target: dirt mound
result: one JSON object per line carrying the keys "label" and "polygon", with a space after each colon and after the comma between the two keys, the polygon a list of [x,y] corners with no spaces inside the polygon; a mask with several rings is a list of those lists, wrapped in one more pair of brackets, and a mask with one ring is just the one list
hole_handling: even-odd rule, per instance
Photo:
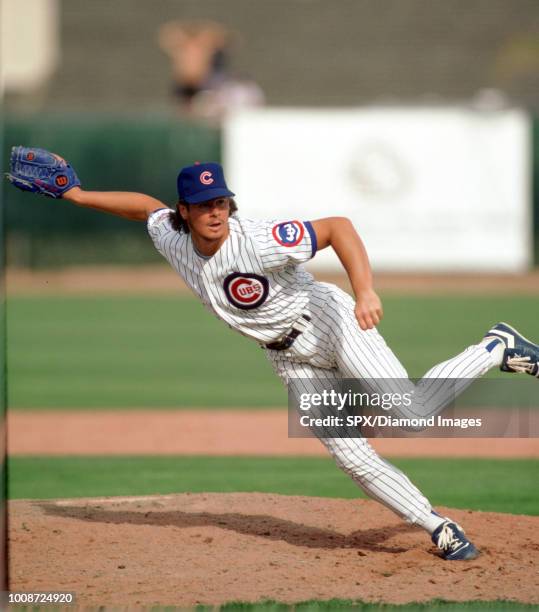
{"label": "dirt mound", "polygon": [[80,605],[217,604],[233,600],[252,601],[271,599],[287,602],[337,598],[396,603],[442,598],[449,600],[487,600],[502,599],[539,603],[538,569],[539,565],[538,517],[441,509],[464,525],[483,555],[472,562],[447,562],[440,559],[423,531],[405,524],[384,508],[371,501],[297,497],[254,493],[220,494],[216,493],[142,497],[9,502],[10,572],[12,590],[75,590]]}

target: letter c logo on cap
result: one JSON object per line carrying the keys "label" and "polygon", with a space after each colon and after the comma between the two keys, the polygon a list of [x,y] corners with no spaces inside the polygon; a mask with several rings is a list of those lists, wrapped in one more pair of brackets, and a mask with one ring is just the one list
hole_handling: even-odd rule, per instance
{"label": "letter c logo on cap", "polygon": [[205,171],[200,174],[200,182],[205,185],[209,185],[213,183],[215,181],[212,177],[212,173],[208,171]]}

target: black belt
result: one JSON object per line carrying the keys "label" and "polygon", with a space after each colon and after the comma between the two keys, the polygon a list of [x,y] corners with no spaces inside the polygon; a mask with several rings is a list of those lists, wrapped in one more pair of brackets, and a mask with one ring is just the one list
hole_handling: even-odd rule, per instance
{"label": "black belt", "polygon": [[[298,336],[305,331],[306,327],[303,322],[298,320],[299,321],[295,324],[299,327],[292,326],[291,331],[281,338],[281,339],[265,345],[266,350],[267,349],[279,351],[285,350],[291,347]],[[311,319],[310,316],[304,314],[300,317],[309,323]]]}

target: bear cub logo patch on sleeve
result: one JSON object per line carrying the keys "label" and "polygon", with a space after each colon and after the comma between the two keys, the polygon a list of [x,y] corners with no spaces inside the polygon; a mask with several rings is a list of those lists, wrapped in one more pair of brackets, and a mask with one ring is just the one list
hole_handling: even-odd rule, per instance
{"label": "bear cub logo patch on sleeve", "polygon": [[292,247],[297,245],[302,241],[304,234],[304,226],[300,221],[295,220],[289,221],[278,224],[273,227],[272,232],[274,239],[281,245],[287,247]]}

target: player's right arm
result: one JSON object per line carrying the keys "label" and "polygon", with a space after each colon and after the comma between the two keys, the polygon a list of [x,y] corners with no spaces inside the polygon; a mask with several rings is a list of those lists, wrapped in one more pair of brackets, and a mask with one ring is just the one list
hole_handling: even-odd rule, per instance
{"label": "player's right arm", "polygon": [[63,193],[62,198],[69,201],[78,206],[92,209],[107,213],[113,214],[127,219],[137,221],[146,221],[153,212],[159,209],[168,208],[165,204],[157,199],[145,194],[132,192],[114,192],[88,191],[84,190],[79,187],[75,187]]}
{"label": "player's right arm", "polygon": [[356,298],[355,315],[362,330],[370,329],[377,325],[383,317],[383,310],[381,301],[374,289],[371,269],[367,251],[359,235],[349,219],[342,217],[329,217],[313,221],[312,226],[316,234],[318,250],[331,246],[339,258],[348,276]]}

